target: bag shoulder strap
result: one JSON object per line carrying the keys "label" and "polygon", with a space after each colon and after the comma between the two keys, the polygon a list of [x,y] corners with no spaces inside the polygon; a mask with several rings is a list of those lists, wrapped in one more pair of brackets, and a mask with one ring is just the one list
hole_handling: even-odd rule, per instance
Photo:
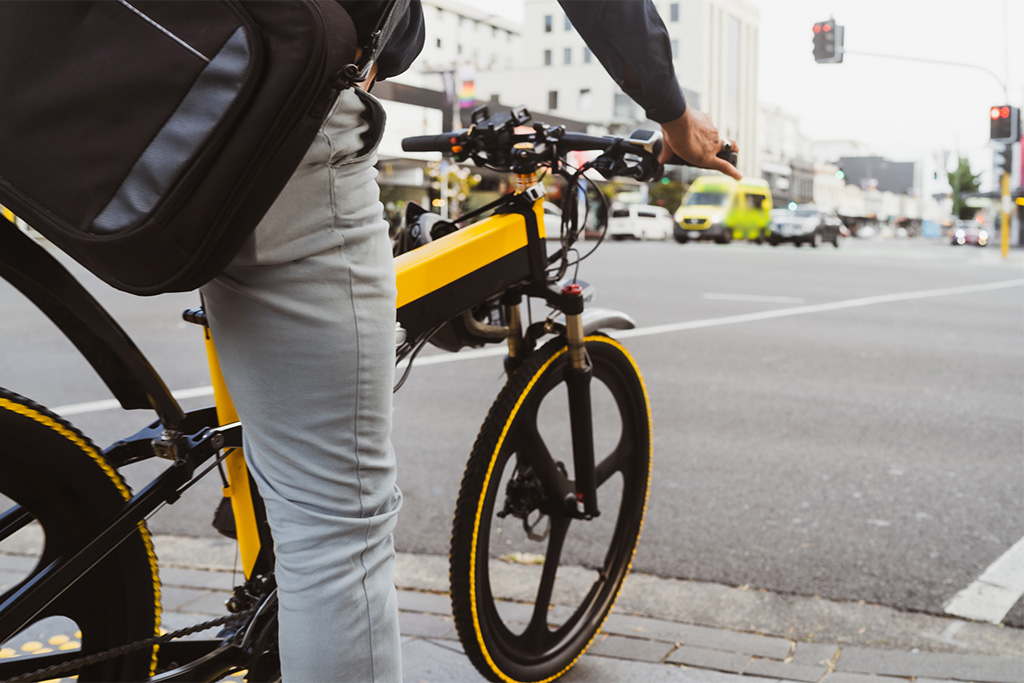
{"label": "bag shoulder strap", "polygon": [[410,0],[387,0],[385,8],[375,28],[368,37],[366,43],[361,45],[362,53],[359,59],[345,68],[346,77],[353,82],[361,82],[367,80],[372,65],[383,50],[397,26],[409,7]]}

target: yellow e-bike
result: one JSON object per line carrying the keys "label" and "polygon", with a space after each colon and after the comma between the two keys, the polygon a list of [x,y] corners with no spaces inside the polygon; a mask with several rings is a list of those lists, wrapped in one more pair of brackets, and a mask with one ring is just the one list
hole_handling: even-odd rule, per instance
{"label": "yellow e-bike", "polygon": [[[640,373],[622,345],[597,330],[632,326],[626,315],[585,307],[586,289],[565,274],[579,265],[575,242],[581,231],[575,201],[567,208],[559,242],[545,238],[539,170],[563,177],[572,198],[588,174],[658,178],[659,135],[640,131],[627,138],[584,135],[530,121],[524,109],[492,115],[478,110],[469,129],[405,140],[406,150],[438,151],[513,175],[515,190],[478,212],[453,222],[419,219],[406,226],[395,261],[398,284],[399,362],[410,363],[428,341],[448,350],[494,343],[507,343],[507,382],[487,415],[466,466],[454,514],[450,559],[452,608],[460,639],[473,664],[492,681],[547,681],[566,672],[586,649],[609,613],[632,562],[645,512],[651,459],[650,411]],[[27,576],[0,593],[0,647],[42,620],[55,616],[71,619],[81,633],[80,648],[0,659],[0,680],[46,680],[70,675],[83,680],[213,681],[244,668],[250,681],[279,679],[273,547],[263,508],[241,454],[241,428],[221,379],[214,346],[206,329],[216,406],[185,413],[127,334],[48,251],[10,225],[0,229],[0,274],[22,292],[70,338],[126,409],[153,409],[157,420],[102,450],[57,414],[11,391],[0,390],[0,544],[33,527],[42,540]],[[178,500],[195,479],[215,469],[223,471],[245,579],[229,600],[225,617],[161,636],[159,569],[145,520],[159,507]],[[166,458],[167,468],[134,495],[118,472],[120,467],[148,458]],[[549,313],[535,322],[522,313],[524,300],[543,302]],[[593,152],[578,169],[565,164],[568,151]],[[222,627],[216,638],[181,638],[215,626]],[[185,319],[204,324],[202,308],[185,312]]]}

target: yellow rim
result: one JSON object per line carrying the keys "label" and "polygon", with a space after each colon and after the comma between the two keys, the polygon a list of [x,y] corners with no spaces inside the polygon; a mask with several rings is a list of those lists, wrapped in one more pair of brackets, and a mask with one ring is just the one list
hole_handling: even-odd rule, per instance
{"label": "yellow rim", "polygon": [[[116,472],[97,450],[76,433],[47,415],[32,409],[22,404],[0,397],[0,407],[14,413],[32,420],[56,432],[74,444],[92,459],[114,484],[125,501],[131,500],[131,493]],[[140,521],[137,526],[146,549],[154,587],[154,610],[155,614],[154,635],[160,635],[161,599],[161,591],[156,556],[149,530],[144,521]],[[154,646],[150,666],[150,676],[154,674],[156,669],[158,646]]]}
{"label": "yellow rim", "polygon": [[[475,515],[470,553],[469,572],[470,600],[474,631],[480,650],[491,669],[506,683],[520,683],[499,669],[493,660],[484,641],[477,605],[475,574],[478,536],[482,521],[484,502],[496,461],[509,430],[524,401],[540,378],[554,362],[566,352],[567,348],[563,347],[538,369],[523,390],[505,422],[500,436],[491,455]],[[618,596],[631,568],[642,530],[646,512],[653,455],[653,426],[648,394],[641,374],[634,360],[622,345],[613,339],[602,335],[586,337],[585,342],[605,343],[617,349],[628,361],[633,368],[639,381],[644,398],[645,409],[648,420],[649,452],[643,511],[637,535],[623,579],[615,593],[608,611],[592,637],[571,662],[557,674],[536,683],[549,683],[567,672],[589,648],[604,622],[613,609]]]}

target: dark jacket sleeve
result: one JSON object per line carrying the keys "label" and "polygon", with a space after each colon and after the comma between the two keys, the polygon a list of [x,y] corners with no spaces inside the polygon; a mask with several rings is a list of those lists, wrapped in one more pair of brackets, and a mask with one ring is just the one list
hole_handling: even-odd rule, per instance
{"label": "dark jacket sleeve", "polygon": [[644,108],[648,118],[663,124],[682,116],[686,108],[686,101],[675,75],[672,59],[671,42],[666,28],[651,0],[559,0],[560,5],[578,33],[611,76],[627,95]]}
{"label": "dark jacket sleeve", "polygon": [[[377,61],[378,68],[377,77],[378,81],[401,74],[406,71],[420,53],[424,45],[425,33],[422,8],[420,0],[411,0],[408,10],[396,28]],[[352,18],[361,41],[373,32],[385,8],[385,0],[338,0]]]}

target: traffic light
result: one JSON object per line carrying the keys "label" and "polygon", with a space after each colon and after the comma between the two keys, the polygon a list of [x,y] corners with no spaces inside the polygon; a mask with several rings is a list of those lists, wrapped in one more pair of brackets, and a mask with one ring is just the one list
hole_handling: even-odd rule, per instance
{"label": "traffic light", "polygon": [[1020,123],[1019,118],[1019,109],[1011,105],[1003,105],[990,107],[990,137],[992,141],[1013,143],[1019,136]]}
{"label": "traffic light", "polygon": [[817,63],[843,63],[843,41],[844,27],[837,26],[834,19],[813,24],[813,55]]}
{"label": "traffic light", "polygon": [[993,146],[993,166],[996,171],[1000,173],[1011,173],[1013,152],[1013,145],[1009,143]]}

